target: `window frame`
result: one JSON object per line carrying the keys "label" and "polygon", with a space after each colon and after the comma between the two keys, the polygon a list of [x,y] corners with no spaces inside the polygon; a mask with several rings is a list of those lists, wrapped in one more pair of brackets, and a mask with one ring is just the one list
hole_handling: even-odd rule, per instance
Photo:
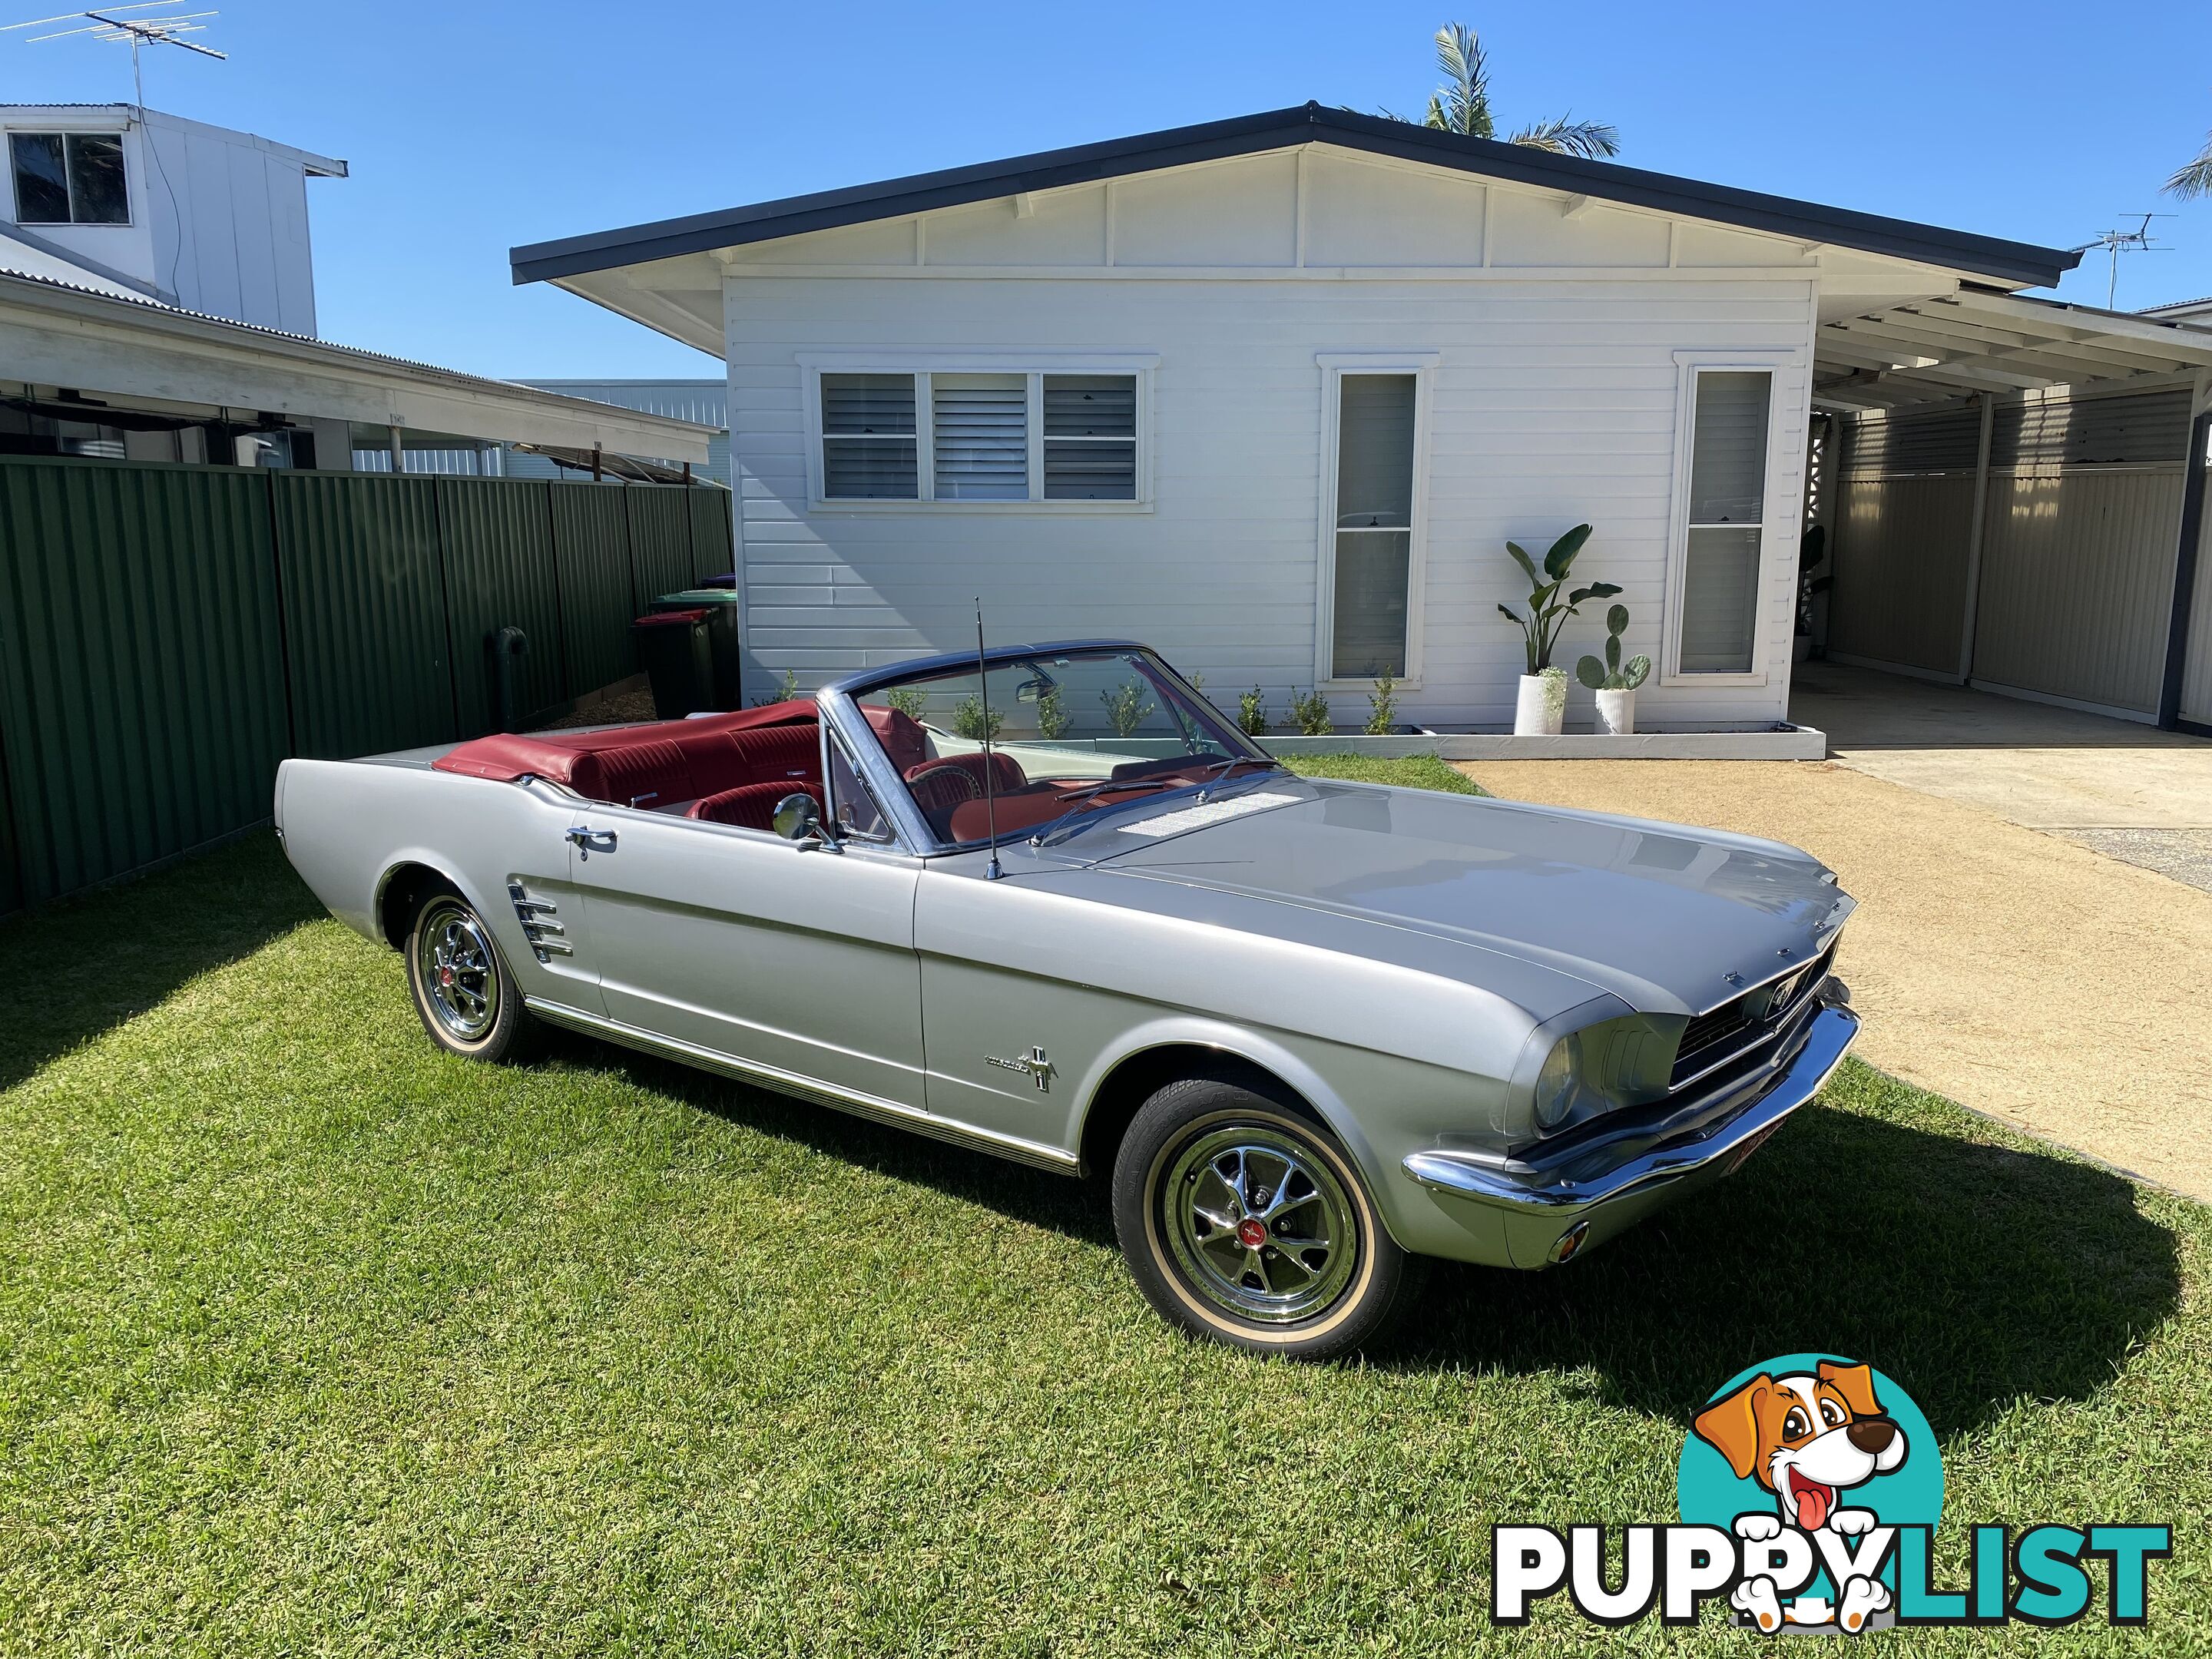
{"label": "window frame", "polygon": [[[137,226],[135,179],[127,127],[103,127],[82,125],[18,125],[6,128],[11,223],[33,229],[58,229],[123,230]],[[119,220],[90,220],[76,218],[76,205],[68,156],[69,142],[73,138],[97,138],[115,141],[123,170],[125,216]],[[70,217],[65,220],[25,220],[14,160],[14,141],[17,137],[55,137],[62,143],[64,187],[69,197]]]}
{"label": "window frame", "polygon": [[[1789,535],[1794,522],[1788,490],[1780,489],[1788,465],[1784,442],[1790,371],[1803,365],[1803,352],[1793,349],[1677,351],[1673,355],[1678,374],[1674,453],[1662,614],[1662,638],[1656,683],[1666,687],[1763,687],[1771,680],[1767,602],[1780,548],[1795,546]],[[1767,374],[1770,384],[1759,530],[1760,540],[1749,670],[1741,672],[1685,672],[1680,663],[1686,581],[1697,389],[1700,374],[1729,372]]]}
{"label": "window frame", "polygon": [[1426,548],[1434,379],[1442,360],[1441,351],[1419,350],[1390,352],[1321,352],[1315,358],[1321,373],[1321,404],[1314,673],[1316,688],[1325,691],[1371,691],[1376,681],[1370,677],[1340,678],[1334,673],[1334,617],[1336,564],[1336,513],[1343,379],[1347,375],[1412,375],[1415,380],[1412,492],[1407,565],[1406,671],[1395,682],[1398,691],[1419,691],[1423,685]]}
{"label": "window frame", "polygon": [[[945,353],[894,349],[880,353],[802,354],[796,360],[801,372],[809,513],[827,515],[896,514],[1056,515],[1149,514],[1153,511],[1152,375],[1160,361],[1158,354]],[[1023,374],[1027,376],[1027,472],[1030,494],[1025,499],[938,499],[932,377],[937,374]],[[821,378],[826,374],[912,374],[915,380],[917,495],[909,498],[844,498],[826,495]],[[1042,380],[1057,374],[1117,374],[1132,376],[1136,383],[1133,499],[1127,500],[1047,498],[1043,493]]]}

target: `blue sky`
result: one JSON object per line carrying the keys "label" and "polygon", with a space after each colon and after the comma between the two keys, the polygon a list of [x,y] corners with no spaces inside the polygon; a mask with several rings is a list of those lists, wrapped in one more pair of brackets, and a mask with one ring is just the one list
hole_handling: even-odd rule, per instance
{"label": "blue sky", "polygon": [[[1618,125],[1626,163],[2051,246],[2084,243],[2130,211],[2167,210],[2153,234],[2175,250],[2122,258],[2123,308],[2212,294],[2212,202],[2178,204],[2157,189],[2212,129],[2212,5],[1833,5],[1583,3],[1571,8],[1425,3],[1150,3],[1066,9],[986,1],[878,8],[711,3],[340,6],[314,0],[220,0],[210,41],[233,52],[228,64],[157,51],[146,62],[149,104],[349,160],[354,177],[311,185],[322,328],[328,337],[495,375],[712,374],[714,362],[555,289],[509,286],[509,245],[1306,101],[1418,111],[1432,81],[1429,35],[1449,15],[1476,25],[1492,53],[1494,100],[1504,121],[1570,109]],[[0,100],[128,98],[128,54],[83,40],[25,46],[22,33],[0,35]],[[2096,254],[2061,293],[2101,305],[2106,273]]]}

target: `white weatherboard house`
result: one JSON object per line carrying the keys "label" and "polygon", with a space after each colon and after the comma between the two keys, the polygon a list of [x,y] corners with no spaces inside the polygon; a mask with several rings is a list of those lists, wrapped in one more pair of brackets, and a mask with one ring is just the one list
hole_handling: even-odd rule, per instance
{"label": "white weatherboard house", "polygon": [[[516,281],[548,280],[726,360],[746,636],[756,691],[971,642],[979,593],[995,640],[1133,635],[1155,644],[1226,702],[1256,681],[1279,722],[1287,690],[1319,684],[1354,725],[1377,672],[1397,676],[1404,717],[1443,728],[1508,724],[1522,652],[1497,606],[1525,595],[1504,543],[1541,550],[1581,520],[1596,526],[1574,574],[1619,583],[1633,618],[1626,643],[1656,662],[1638,716],[1647,728],[1759,727],[1786,717],[1809,422],[1817,401],[1860,408],[1954,392],[1916,380],[1933,358],[1831,352],[1826,325],[1899,308],[2034,307],[2012,293],[2057,281],[2075,255],[1447,134],[1313,106],[515,249]],[[1602,640],[1601,604],[1567,628],[1564,665]],[[1575,689],[1569,726],[1589,720],[1590,693]]]}

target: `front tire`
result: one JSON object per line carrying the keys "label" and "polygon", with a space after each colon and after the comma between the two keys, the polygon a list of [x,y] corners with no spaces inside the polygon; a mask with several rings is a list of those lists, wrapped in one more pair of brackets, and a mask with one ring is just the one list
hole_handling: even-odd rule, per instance
{"label": "front tire", "polygon": [[1352,1162],[1333,1135],[1302,1106],[1221,1079],[1192,1079],[1163,1087],[1139,1109],[1119,1149],[1114,1170],[1113,1202],[1117,1236],[1139,1288],[1161,1316],[1192,1334],[1256,1352],[1319,1361],[1347,1353],[1380,1338],[1417,1294],[1420,1263],[1389,1239]]}
{"label": "front tire", "polygon": [[459,893],[441,888],[426,895],[411,923],[404,951],[410,993],[418,1017],[432,1041],[452,1054],[492,1063],[521,1060],[534,1048],[540,1024],[523,1008],[522,995],[487,925]]}

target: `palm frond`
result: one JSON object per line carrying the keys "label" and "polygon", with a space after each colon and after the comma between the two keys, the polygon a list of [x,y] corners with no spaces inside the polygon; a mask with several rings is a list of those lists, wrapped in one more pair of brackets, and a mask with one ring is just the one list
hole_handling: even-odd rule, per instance
{"label": "palm frond", "polygon": [[2212,196],[2212,135],[2209,135],[2205,145],[2195,160],[2173,173],[2164,186],[2165,191],[2183,198]]}
{"label": "palm frond", "polygon": [[1462,23],[1450,23],[1438,29],[1434,38],[1437,69],[1448,83],[1432,94],[1425,123],[1428,126],[1477,137],[1492,137],[1494,130],[1489,105],[1486,57],[1474,32]]}
{"label": "palm frond", "polygon": [[1548,152],[1574,155],[1588,159],[1602,159],[1617,155],[1620,144],[1617,130],[1608,123],[1574,120],[1570,117],[1560,117],[1524,126],[1511,135],[1510,143]]}

